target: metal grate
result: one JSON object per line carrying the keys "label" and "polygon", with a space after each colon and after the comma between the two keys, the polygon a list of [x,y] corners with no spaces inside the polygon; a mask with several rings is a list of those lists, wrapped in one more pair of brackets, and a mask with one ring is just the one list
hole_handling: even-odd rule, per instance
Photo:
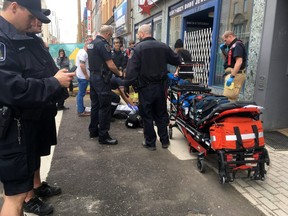
{"label": "metal grate", "polygon": [[288,150],[288,137],[280,132],[276,131],[273,131],[269,132],[265,132],[265,143],[271,147],[272,148],[276,150]]}
{"label": "metal grate", "polygon": [[184,48],[190,51],[192,57],[192,61],[194,62],[198,62],[199,64],[197,66],[193,67],[193,71],[196,71],[193,82],[200,83],[204,84],[208,86],[209,71],[210,63],[211,48],[212,36],[212,28],[208,28],[206,29],[202,29],[197,31],[189,32],[185,32],[184,35]]}

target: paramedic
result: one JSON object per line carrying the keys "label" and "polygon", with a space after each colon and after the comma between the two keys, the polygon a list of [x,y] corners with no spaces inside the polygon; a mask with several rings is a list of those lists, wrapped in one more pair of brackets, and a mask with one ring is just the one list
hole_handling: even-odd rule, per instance
{"label": "paramedic", "polygon": [[167,64],[178,66],[181,62],[179,57],[169,46],[154,39],[151,35],[151,27],[147,24],[140,26],[137,34],[140,41],[131,51],[126,70],[125,85],[129,87],[133,81],[137,80],[139,89],[139,113],[143,120],[144,135],[145,139],[142,144],[146,148],[153,151],[156,150],[156,134],[154,128],[153,121],[155,121],[160,139],[163,148],[168,148],[169,144],[169,140],[167,128],[169,121],[167,110],[167,104],[165,94],[166,81],[168,77]]}
{"label": "paramedic", "polygon": [[[224,90],[223,95],[229,97],[227,98],[231,101],[235,101],[237,100],[240,93],[246,77],[245,72],[246,63],[247,55],[244,44],[243,44],[241,40],[237,39],[235,35],[232,31],[227,31],[223,34],[222,38],[224,42],[225,43],[220,46],[221,50],[228,49],[225,59],[224,68],[226,73],[228,73],[229,74],[225,77],[224,86]],[[224,53],[226,52],[221,51]]]}

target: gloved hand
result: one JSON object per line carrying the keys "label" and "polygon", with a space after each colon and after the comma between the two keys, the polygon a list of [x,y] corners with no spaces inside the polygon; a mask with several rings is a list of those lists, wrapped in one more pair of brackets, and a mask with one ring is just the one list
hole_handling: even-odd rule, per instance
{"label": "gloved hand", "polygon": [[225,50],[227,47],[227,45],[223,43],[223,44],[220,45],[220,49],[223,50]]}
{"label": "gloved hand", "polygon": [[230,87],[229,86],[233,83],[235,77],[234,76],[230,76],[230,77],[226,82],[226,86]]}
{"label": "gloved hand", "polygon": [[137,106],[134,106],[130,104],[127,104],[130,109],[134,111],[138,111],[139,110]]}
{"label": "gloved hand", "polygon": [[132,105],[131,104],[127,104],[130,109],[133,110],[134,110]]}

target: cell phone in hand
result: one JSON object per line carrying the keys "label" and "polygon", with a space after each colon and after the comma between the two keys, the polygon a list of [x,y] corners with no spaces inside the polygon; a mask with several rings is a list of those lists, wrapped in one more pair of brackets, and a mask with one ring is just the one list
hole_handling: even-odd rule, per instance
{"label": "cell phone in hand", "polygon": [[77,68],[77,66],[75,65],[68,71],[71,72],[75,72]]}

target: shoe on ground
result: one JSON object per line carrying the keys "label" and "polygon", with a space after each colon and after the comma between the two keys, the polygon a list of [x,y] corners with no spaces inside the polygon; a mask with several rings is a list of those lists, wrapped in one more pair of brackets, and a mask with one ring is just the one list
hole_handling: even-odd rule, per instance
{"label": "shoe on ground", "polygon": [[116,139],[112,139],[110,136],[109,138],[103,139],[99,138],[99,144],[106,145],[114,145],[118,144],[118,141]]}
{"label": "shoe on ground", "polygon": [[64,110],[62,111],[67,110],[69,109],[69,107],[61,106],[56,108],[58,109],[56,110]]}
{"label": "shoe on ground", "polygon": [[84,117],[91,116],[91,113],[89,112],[85,111],[81,113],[78,113],[79,118],[80,117]]}
{"label": "shoe on ground", "polygon": [[143,141],[142,144],[142,146],[146,148],[151,151],[155,151],[156,150],[156,146],[153,146],[147,145],[145,141]]}
{"label": "shoe on ground", "polygon": [[167,149],[169,147],[170,143],[165,143],[167,144],[162,144],[162,147],[163,149]]}
{"label": "shoe on ground", "polygon": [[89,136],[91,140],[92,139],[96,138],[100,135],[98,133],[94,132],[90,132]]}
{"label": "shoe on ground", "polygon": [[62,191],[60,187],[58,186],[51,186],[46,182],[42,182],[42,185],[39,187],[35,189],[34,190],[35,195],[37,195],[39,197],[49,197],[61,194]]}
{"label": "shoe on ground", "polygon": [[42,216],[43,215],[48,215],[52,213],[54,209],[52,205],[50,204],[45,203],[38,198],[39,197],[35,197],[31,199],[27,202],[24,202],[23,205],[23,210],[27,213],[31,213]]}

